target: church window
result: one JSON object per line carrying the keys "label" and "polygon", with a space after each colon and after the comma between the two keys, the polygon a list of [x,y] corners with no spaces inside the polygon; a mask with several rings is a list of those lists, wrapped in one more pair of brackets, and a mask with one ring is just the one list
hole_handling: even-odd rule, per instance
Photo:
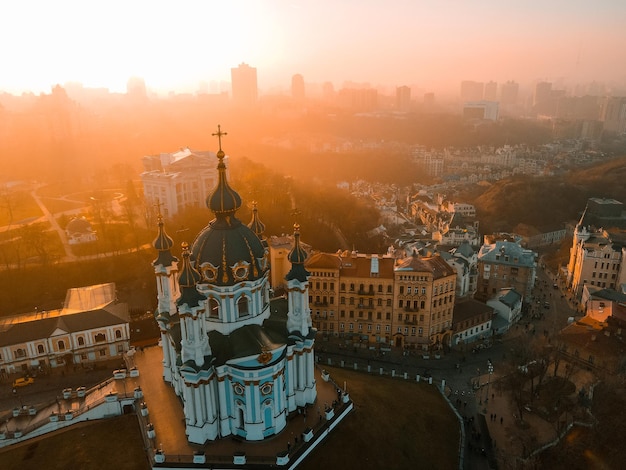
{"label": "church window", "polygon": [[218,319],[219,317],[219,305],[216,299],[210,297],[209,302],[209,317],[211,318]]}
{"label": "church window", "polygon": [[115,337],[116,339],[120,339],[122,338],[122,334],[121,330],[115,330]]}
{"label": "church window", "polygon": [[268,383],[263,384],[260,388],[261,393],[264,395],[269,395],[272,391],[272,384],[268,382]]}
{"label": "church window", "polygon": [[241,316],[246,316],[250,313],[248,309],[249,305],[248,299],[246,296],[242,296],[238,301],[237,304],[238,310],[238,314],[241,318]]}
{"label": "church window", "polygon": [[43,354],[45,352],[44,347],[42,344],[39,344],[37,348],[39,354]]}
{"label": "church window", "polygon": [[19,349],[15,350],[15,357],[18,358],[24,357],[26,356],[26,352],[24,349],[20,348],[17,348]]}
{"label": "church window", "polygon": [[244,387],[239,383],[235,383],[233,386],[233,390],[236,395],[243,395],[245,391]]}
{"label": "church window", "polygon": [[85,341],[83,337],[81,336],[80,335],[77,339],[78,346],[83,346],[85,345]]}
{"label": "church window", "polygon": [[65,344],[65,342],[63,340],[59,340],[57,343],[58,350],[60,351],[64,351],[66,349]]}

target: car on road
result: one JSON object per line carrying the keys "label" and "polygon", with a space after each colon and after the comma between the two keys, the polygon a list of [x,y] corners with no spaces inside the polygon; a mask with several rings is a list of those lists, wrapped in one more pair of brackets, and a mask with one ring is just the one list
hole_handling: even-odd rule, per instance
{"label": "car on road", "polygon": [[34,378],[30,377],[24,377],[22,378],[17,378],[13,383],[13,387],[21,387],[29,385],[34,383]]}

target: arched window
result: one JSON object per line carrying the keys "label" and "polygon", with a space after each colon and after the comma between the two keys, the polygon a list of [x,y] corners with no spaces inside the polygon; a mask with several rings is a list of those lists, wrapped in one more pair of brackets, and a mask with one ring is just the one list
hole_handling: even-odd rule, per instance
{"label": "arched window", "polygon": [[237,303],[238,310],[238,314],[240,317],[249,315],[248,306],[248,300],[246,296],[241,296]]}
{"label": "arched window", "polygon": [[210,297],[209,302],[209,316],[210,318],[219,319],[219,304],[216,299]]}
{"label": "arched window", "polygon": [[80,335],[77,339],[77,342],[79,346],[83,346],[85,345],[85,341],[83,337],[81,336]]}
{"label": "arched window", "polygon": [[115,338],[117,339],[121,339],[122,337],[122,331],[120,330],[115,330]]}
{"label": "arched window", "polygon": [[99,333],[95,335],[94,336],[94,340],[96,343],[100,342],[104,342],[106,341],[106,337],[103,333]]}
{"label": "arched window", "polygon": [[58,349],[60,351],[64,351],[65,349],[65,344],[63,340],[59,340],[57,343]]}
{"label": "arched window", "polygon": [[44,346],[41,344],[40,343],[37,347],[38,353],[40,354],[44,354],[45,352]]}

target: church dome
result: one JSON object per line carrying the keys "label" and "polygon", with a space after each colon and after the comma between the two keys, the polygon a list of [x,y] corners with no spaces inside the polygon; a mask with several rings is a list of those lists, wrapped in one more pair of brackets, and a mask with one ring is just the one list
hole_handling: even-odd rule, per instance
{"label": "church dome", "polygon": [[197,236],[193,244],[191,252],[195,267],[201,274],[203,282],[219,285],[231,285],[244,281],[251,281],[261,278],[267,268],[265,249],[257,235],[251,229],[236,218],[236,212],[241,205],[241,196],[229,186],[226,176],[226,167],[223,160],[225,155],[221,148],[221,136],[225,134],[218,128],[218,135],[220,139],[220,148],[217,154],[219,160],[218,169],[219,174],[217,187],[207,199],[207,206],[215,214],[215,218]]}

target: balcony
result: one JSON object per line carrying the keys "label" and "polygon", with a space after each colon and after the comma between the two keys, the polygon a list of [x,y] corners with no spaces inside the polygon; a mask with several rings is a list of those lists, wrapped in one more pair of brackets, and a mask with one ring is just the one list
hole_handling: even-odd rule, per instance
{"label": "balcony", "polygon": [[330,304],[326,301],[326,302],[321,301],[319,302],[314,302],[313,305],[317,307],[326,307]]}
{"label": "balcony", "polygon": [[365,291],[367,290],[358,290],[357,294],[360,295],[374,296],[375,295],[375,291],[373,290]]}

